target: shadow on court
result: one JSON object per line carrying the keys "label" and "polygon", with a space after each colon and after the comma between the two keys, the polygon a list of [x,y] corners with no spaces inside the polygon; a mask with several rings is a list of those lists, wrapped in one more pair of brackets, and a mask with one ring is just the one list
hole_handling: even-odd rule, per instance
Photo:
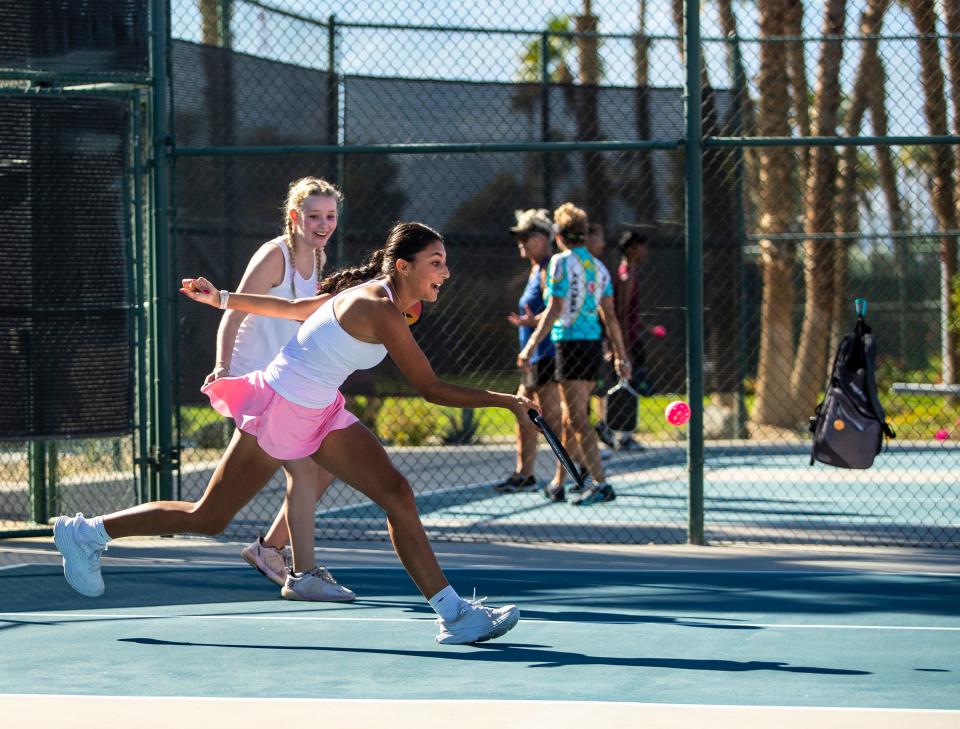
{"label": "shadow on court", "polygon": [[[553,570],[446,569],[449,579],[461,594],[490,595],[492,603],[517,602],[526,618],[571,622],[636,624],[666,622],[717,629],[738,629],[737,623],[762,614],[797,614],[834,616],[882,613],[887,615],[955,616],[960,599],[960,576],[868,573],[766,572],[722,572],[698,571],[598,571],[564,570],[561,559]],[[230,604],[257,603],[254,613],[273,612],[272,603],[278,613],[330,611],[346,614],[383,607],[426,615],[431,612],[404,571],[391,568],[336,568],[337,579],[357,592],[359,599],[354,604],[293,604],[281,599],[278,588],[250,569],[175,566],[141,567],[105,566],[104,574],[107,590],[103,597],[92,599],[78,595],[66,584],[59,566],[38,564],[0,572],[0,613],[117,609],[154,606],[205,605]],[[702,621],[719,619],[723,625],[707,625]]]}
{"label": "shadow on court", "polygon": [[189,647],[334,653],[369,655],[503,663],[523,663],[532,668],[549,668],[579,666],[643,667],[687,670],[731,672],[768,671],[844,676],[870,675],[870,671],[807,666],[796,666],[781,662],[638,657],[628,658],[609,656],[596,656],[524,644],[513,644],[503,641],[487,646],[467,646],[469,653],[440,650],[427,651],[292,645],[266,645],[231,643],[209,643],[167,640],[150,638],[119,638],[119,642],[162,647]]}

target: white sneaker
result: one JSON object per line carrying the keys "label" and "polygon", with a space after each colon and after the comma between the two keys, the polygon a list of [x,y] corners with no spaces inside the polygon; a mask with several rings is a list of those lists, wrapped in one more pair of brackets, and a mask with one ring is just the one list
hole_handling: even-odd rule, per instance
{"label": "white sneaker", "polygon": [[463,644],[483,642],[503,635],[517,625],[520,616],[519,609],[512,604],[499,608],[484,607],[482,603],[486,598],[472,600],[465,600],[456,619],[448,622],[439,617],[436,622],[440,629],[440,633],[436,638],[437,642],[443,644]]}
{"label": "white sneaker", "polygon": [[82,513],[78,513],[74,518],[60,516],[55,520],[53,530],[55,545],[63,557],[63,567],[65,577],[70,586],[78,592],[89,597],[97,597],[104,593],[105,588],[101,572],[101,555],[107,549],[106,545],[81,539],[79,533],[80,526],[87,523]]}
{"label": "white sneaker", "polygon": [[291,572],[287,573],[285,583],[281,591],[282,597],[289,600],[348,602],[355,600],[355,592],[339,584],[324,566],[317,566],[312,570],[298,575]]}
{"label": "white sneaker", "polygon": [[285,583],[288,571],[286,554],[285,550],[272,547],[263,543],[262,538],[258,537],[255,541],[241,550],[241,555],[247,562],[275,584],[282,587]]}

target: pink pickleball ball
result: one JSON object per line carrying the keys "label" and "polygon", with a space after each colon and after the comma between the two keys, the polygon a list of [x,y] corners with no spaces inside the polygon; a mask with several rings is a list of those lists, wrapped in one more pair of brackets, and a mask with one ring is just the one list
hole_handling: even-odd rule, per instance
{"label": "pink pickleball ball", "polygon": [[941,441],[949,439],[949,432],[945,429],[941,429],[936,432],[934,436],[936,439]]}
{"label": "pink pickleball ball", "polygon": [[664,412],[667,422],[675,426],[679,426],[688,422],[690,418],[691,412],[688,404],[683,401],[673,401],[667,405]]}
{"label": "pink pickleball ball", "polygon": [[666,329],[661,325],[655,325],[651,331],[654,337],[661,338],[665,337],[666,333]]}

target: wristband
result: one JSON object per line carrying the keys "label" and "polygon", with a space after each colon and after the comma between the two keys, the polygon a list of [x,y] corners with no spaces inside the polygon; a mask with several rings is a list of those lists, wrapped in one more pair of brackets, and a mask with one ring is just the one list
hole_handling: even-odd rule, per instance
{"label": "wristband", "polygon": [[229,296],[229,291],[224,289],[219,292],[220,299],[219,304],[219,309],[223,310],[227,309],[228,302]]}

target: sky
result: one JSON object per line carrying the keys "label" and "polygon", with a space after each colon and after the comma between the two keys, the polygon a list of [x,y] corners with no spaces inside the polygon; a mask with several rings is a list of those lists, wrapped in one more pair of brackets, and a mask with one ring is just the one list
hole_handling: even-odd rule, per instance
{"label": "sky", "polygon": [[[354,0],[269,0],[267,4],[325,22],[332,13],[340,23],[370,23],[416,25],[452,25],[474,29],[514,29],[520,32],[506,34],[341,28],[338,47],[340,71],[350,74],[481,81],[509,81],[517,79],[525,46],[538,38],[550,17],[580,12],[582,3],[574,0],[547,0],[535,3],[518,3],[513,0],[465,0],[443,3],[414,0],[383,0],[374,3]],[[235,0],[234,47],[240,51],[313,68],[326,68],[328,56],[327,32],[322,26],[289,18],[243,0]],[[919,135],[926,133],[915,40],[894,38],[880,44],[888,75],[888,102],[892,134]],[[712,84],[720,88],[731,84],[713,3],[706,3],[701,12],[702,35],[709,40],[703,44]],[[638,3],[633,0],[596,0],[591,4],[602,34],[631,34],[638,29]],[[650,56],[651,82],[656,87],[678,87],[685,77],[676,42],[667,38],[654,41]],[[601,50],[606,85],[633,85],[633,48],[630,39],[604,39]],[[753,3],[736,3],[743,56],[751,83],[756,75],[759,60],[758,25]],[[174,37],[199,41],[199,17],[195,0],[172,0]],[[649,35],[675,36],[668,3],[648,1],[647,31]],[[888,10],[883,33],[906,36],[914,32],[911,18],[897,3]],[[851,87],[859,56],[859,43],[845,42],[842,72],[845,88]],[[818,37],[822,23],[822,0],[805,3],[805,33]],[[809,84],[813,89],[820,50],[818,42],[805,43]],[[848,34],[855,34],[865,0],[848,1]]]}

